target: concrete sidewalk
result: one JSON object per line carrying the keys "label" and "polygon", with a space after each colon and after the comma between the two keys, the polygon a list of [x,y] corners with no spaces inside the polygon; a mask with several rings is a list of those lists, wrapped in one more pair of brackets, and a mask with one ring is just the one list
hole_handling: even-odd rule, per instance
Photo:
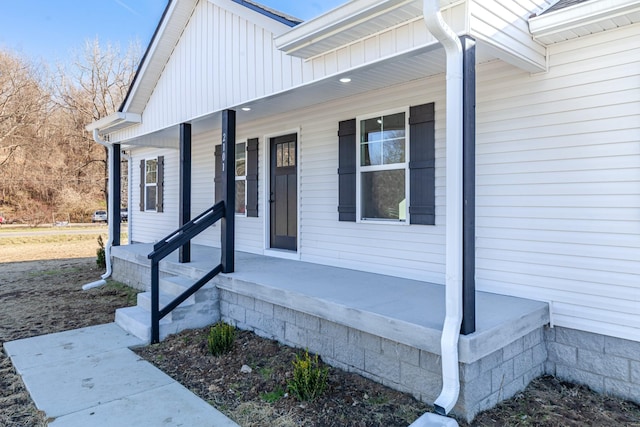
{"label": "concrete sidewalk", "polygon": [[101,325],[4,343],[5,350],[24,382],[37,407],[45,413],[52,427],[145,426],[188,426],[239,427],[235,423],[161,371],[132,352],[129,348],[142,345],[141,341],[112,324]]}

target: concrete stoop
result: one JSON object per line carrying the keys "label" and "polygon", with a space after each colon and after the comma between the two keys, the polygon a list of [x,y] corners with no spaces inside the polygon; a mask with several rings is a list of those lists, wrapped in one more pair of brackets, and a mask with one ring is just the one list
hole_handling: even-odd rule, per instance
{"label": "concrete stoop", "polygon": [[[160,340],[164,340],[169,335],[188,329],[200,328],[216,322],[220,317],[217,288],[211,284],[207,284],[186,300],[160,321]],[[118,326],[147,343],[151,342],[151,291],[138,293],[136,306],[116,309],[115,321]],[[165,306],[195,283],[196,279],[177,276],[168,276],[160,279],[159,284],[160,291],[159,298],[161,307]]]}

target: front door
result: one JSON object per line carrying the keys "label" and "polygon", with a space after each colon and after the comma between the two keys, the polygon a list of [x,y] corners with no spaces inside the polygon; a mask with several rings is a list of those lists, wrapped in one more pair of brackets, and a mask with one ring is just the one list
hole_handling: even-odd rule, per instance
{"label": "front door", "polygon": [[297,134],[291,134],[270,139],[270,175],[270,244],[271,248],[297,251]]}

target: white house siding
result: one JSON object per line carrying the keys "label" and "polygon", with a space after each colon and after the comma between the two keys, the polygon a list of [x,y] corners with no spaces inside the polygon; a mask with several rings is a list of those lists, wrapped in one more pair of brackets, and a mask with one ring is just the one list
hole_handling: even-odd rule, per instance
{"label": "white house siding", "polygon": [[551,301],[553,322],[557,325],[640,341],[640,25],[550,46],[550,70],[547,74],[530,75],[498,61],[478,66],[477,139],[477,282],[480,290]]}
{"label": "white house siding", "polygon": [[[215,142],[220,140],[220,131],[216,132],[213,131],[198,135],[192,136],[192,198],[191,211],[194,218],[201,213],[212,206],[214,202],[215,186],[214,180],[215,174],[215,170],[214,166],[215,162],[214,152]],[[220,227],[218,223],[216,226],[210,228],[195,238],[193,242],[197,244],[220,247]]]}
{"label": "white house siding", "polygon": [[[179,151],[172,149],[156,149],[144,148],[132,150],[133,173],[131,177],[132,185],[132,204],[129,208],[129,216],[132,223],[132,232],[131,241],[136,242],[154,242],[166,236],[176,228],[178,217],[179,173]],[[164,156],[164,200],[163,207],[165,212],[154,212],[140,211],[140,176],[139,165],[141,160],[155,157]]]}
{"label": "white house siding", "polygon": [[[125,129],[116,136],[119,140],[126,140],[217,111],[296,86],[302,82],[303,60],[285,55],[274,47],[273,32],[268,29],[281,28],[284,32],[288,27],[229,0],[199,0],[191,18],[173,52],[144,111],[142,124]],[[242,16],[230,11],[240,12]]]}
{"label": "white house siding", "polygon": [[[192,145],[192,217],[195,217],[213,205],[215,192],[215,159],[214,155],[215,145],[220,143],[221,129],[215,129],[208,132],[193,136]],[[249,218],[237,215],[235,241],[236,249],[245,252],[260,253],[264,250],[263,218]],[[194,239],[193,243],[211,246],[220,247],[220,227],[217,223]],[[236,142],[245,142],[249,138],[257,137],[259,135],[245,135],[237,132]],[[239,132],[243,130],[238,128]]]}
{"label": "white house siding", "polygon": [[[442,158],[444,154],[444,78],[440,76],[409,83],[299,110],[294,114],[279,115],[252,122],[244,115],[239,116],[237,134],[243,138],[260,137],[259,181],[260,197],[259,218],[241,218],[237,225],[238,247],[250,247],[251,251],[260,252],[264,249],[264,232],[261,227],[265,224],[265,186],[267,182],[266,156],[269,137],[299,131],[299,167],[298,171],[300,191],[299,208],[299,253],[302,260],[442,283],[444,279],[444,162]],[[338,156],[338,122],[361,115],[426,103],[436,102],[436,222],[437,226],[369,224],[338,221]]]}
{"label": "white house siding", "polygon": [[532,72],[537,72],[545,70],[546,64],[546,51],[544,46],[534,40],[529,32],[528,21],[532,11],[538,12],[546,8],[556,1],[550,0],[469,0],[469,7],[470,35],[486,44],[482,47],[507,62]]}
{"label": "white house siding", "polygon": [[[348,71],[359,67],[363,67],[393,56],[427,48],[437,43],[436,39],[428,32],[422,14],[414,18],[372,34],[367,35],[355,41],[350,42],[309,59],[310,70],[305,69],[304,78],[305,83]],[[465,33],[467,29],[466,6],[465,3],[446,8],[443,12],[443,19],[459,34]]]}

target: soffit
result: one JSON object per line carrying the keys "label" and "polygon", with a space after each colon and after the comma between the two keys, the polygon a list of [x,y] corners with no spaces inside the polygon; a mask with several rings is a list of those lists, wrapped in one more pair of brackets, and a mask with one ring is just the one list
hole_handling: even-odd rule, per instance
{"label": "soffit", "polygon": [[535,39],[546,45],[552,44],[618,28],[640,22],[640,0],[593,0],[576,3],[559,9],[551,8],[542,14],[529,19],[530,30]]}
{"label": "soffit", "polygon": [[[307,59],[379,32],[414,18],[422,16],[422,8],[423,0],[353,0],[311,20],[302,23],[291,30],[279,36],[275,40],[277,48],[290,55]],[[441,9],[460,1],[452,0],[440,0]]]}

